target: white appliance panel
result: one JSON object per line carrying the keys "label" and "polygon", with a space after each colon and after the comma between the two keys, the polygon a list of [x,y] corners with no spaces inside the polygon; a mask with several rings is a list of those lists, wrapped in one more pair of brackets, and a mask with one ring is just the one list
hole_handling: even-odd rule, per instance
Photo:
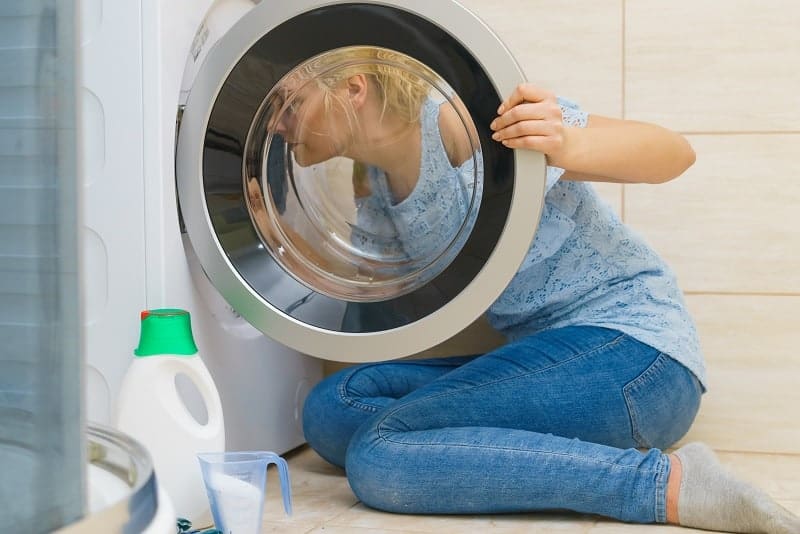
{"label": "white appliance panel", "polygon": [[193,275],[179,227],[174,174],[175,123],[182,75],[195,33],[208,10],[219,11],[215,18],[220,27],[228,26],[253,5],[250,1],[230,0],[213,3],[182,0],[129,2],[95,0],[85,2],[81,51],[83,106],[81,113],[82,137],[82,163],[85,170],[83,280],[86,313],[84,318],[87,360],[87,418],[99,422],[110,423],[117,391],[139,337],[139,311],[150,308],[179,307],[190,311],[196,342],[221,394],[226,425],[226,445],[229,450],[262,449],[284,452],[303,443],[299,417],[305,392],[321,378],[321,363],[267,338],[232,311],[208,284],[200,268]]}

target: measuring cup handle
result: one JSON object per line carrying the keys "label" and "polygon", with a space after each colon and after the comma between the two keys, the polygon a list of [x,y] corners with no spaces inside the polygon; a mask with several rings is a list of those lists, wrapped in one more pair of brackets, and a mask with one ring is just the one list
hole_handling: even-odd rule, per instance
{"label": "measuring cup handle", "polygon": [[268,463],[274,463],[278,469],[280,479],[280,483],[284,507],[285,511],[287,515],[292,515],[292,502],[290,481],[289,478],[288,465],[285,459],[273,453],[267,453],[267,459]]}

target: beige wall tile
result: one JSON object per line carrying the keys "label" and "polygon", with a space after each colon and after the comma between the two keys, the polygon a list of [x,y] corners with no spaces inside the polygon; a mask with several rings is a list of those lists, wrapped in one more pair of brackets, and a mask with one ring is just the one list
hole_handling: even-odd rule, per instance
{"label": "beige wall tile", "polygon": [[696,320],[707,362],[710,387],[703,400],[697,420],[682,443],[699,440],[721,450],[800,454],[800,387],[800,353],[797,349],[800,339],[797,329],[797,319],[800,315],[800,297],[721,295],[689,295],[687,303]]}
{"label": "beige wall tile", "polygon": [[642,233],[675,269],[684,291],[711,292],[800,293],[800,172],[800,160],[796,156],[800,135],[767,134],[763,135],[714,135],[688,136],[697,153],[697,162],[683,177],[666,184],[625,186],[625,220]]}
{"label": "beige wall tile", "polygon": [[[413,359],[480,354],[490,351],[504,343],[505,339],[500,333],[491,328],[485,318],[481,317],[469,326],[451,338],[431,348],[409,357]],[[353,364],[325,361],[323,370],[325,377]]]}
{"label": "beige wall tile", "polygon": [[632,0],[625,3],[625,104],[626,118],[656,122],[681,131],[747,131],[800,130],[800,34],[798,27],[800,4],[794,0],[710,0],[699,2],[692,0]]}
{"label": "beige wall tile", "polygon": [[800,423],[797,408],[800,403],[800,394],[797,389],[800,366],[788,364],[778,369],[768,367],[762,368],[731,368],[725,364],[713,365],[708,374],[712,389],[704,396],[700,411],[693,427],[680,444],[695,441],[702,441],[719,450],[796,454],[800,453]]}
{"label": "beige wall tile", "polygon": [[585,109],[597,114],[621,117],[622,57],[622,0],[504,0],[500,2],[493,0],[461,0],[462,4],[474,12],[488,24],[508,47],[522,67],[530,81],[576,101]]}
{"label": "beige wall tile", "polygon": [[[689,309],[696,321],[703,349],[711,366],[724,365],[734,368],[757,369],[767,366],[777,368],[789,364],[800,367],[800,296],[730,295],[688,295],[686,299]],[[800,376],[796,376],[797,384],[800,385]]]}
{"label": "beige wall tile", "polygon": [[600,197],[614,209],[615,213],[621,217],[623,216],[622,208],[623,196],[623,186],[619,184],[605,183],[592,183],[592,185]]}
{"label": "beige wall tile", "polygon": [[465,329],[448,340],[432,348],[417,354],[412,357],[435,357],[448,356],[481,354],[490,351],[505,342],[505,338],[498,332],[490,327],[485,318],[481,317]]}

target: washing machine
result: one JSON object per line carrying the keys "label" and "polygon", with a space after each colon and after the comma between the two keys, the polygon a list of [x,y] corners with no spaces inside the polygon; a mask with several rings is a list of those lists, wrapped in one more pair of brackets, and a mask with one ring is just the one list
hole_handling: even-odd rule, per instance
{"label": "washing machine", "polygon": [[[189,309],[200,350],[220,392],[226,421],[226,448],[284,451],[303,443],[300,412],[307,391],[321,378],[321,361],[365,362],[409,356],[448,339],[473,322],[496,299],[518,269],[534,237],[544,199],[545,159],[540,153],[510,150],[491,140],[489,127],[502,98],[526,78],[507,49],[485,24],[454,0],[424,0],[340,2],[310,0],[123,2],[95,0],[82,2],[82,100],[84,183],[84,262],[89,419],[108,420],[118,387],[136,342],[138,310],[165,306]],[[325,91],[353,79],[353,94],[380,95],[387,110],[388,87],[414,88],[411,108],[405,99],[395,109],[412,109],[411,124],[434,105],[433,150],[420,146],[392,160],[397,168],[381,168],[366,147],[386,147],[365,133],[372,125]],[[420,164],[428,154],[449,160],[447,175]],[[317,158],[309,140],[325,137],[329,151]],[[314,125],[308,102],[322,103],[315,116],[329,126]],[[420,171],[409,181],[399,180],[400,168]],[[383,125],[389,114],[371,116]]]}
{"label": "washing machine", "polygon": [[[138,343],[140,310],[175,306],[191,312],[193,333],[203,360],[212,374],[222,400],[226,430],[226,447],[230,450],[272,450],[283,453],[303,443],[300,415],[305,394],[322,376],[322,362],[268,338],[242,318],[212,286],[184,242],[176,197],[175,156],[176,119],[183,75],[200,27],[202,36],[217,20],[229,25],[254,4],[247,2],[220,2],[187,0],[119,2],[112,0],[83,0],[80,4],[79,98],[81,174],[84,178],[81,211],[81,270],[84,323],[86,414],[88,421],[111,424],[121,382]],[[190,412],[202,423],[207,416],[201,396],[181,375],[175,382]]]}

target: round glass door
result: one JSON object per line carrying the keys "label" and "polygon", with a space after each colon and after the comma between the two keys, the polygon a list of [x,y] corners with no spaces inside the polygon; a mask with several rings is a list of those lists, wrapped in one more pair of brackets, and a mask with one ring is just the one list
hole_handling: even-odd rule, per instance
{"label": "round glass door", "polygon": [[255,117],[245,144],[244,188],[250,217],[274,262],[308,288],[333,298],[354,302],[370,302],[390,299],[421,288],[444,271],[462,248],[477,219],[483,187],[482,155],[474,123],[453,89],[434,71],[407,55],[383,48],[359,46],[335,49],[306,60],[286,74],[267,95]]}

